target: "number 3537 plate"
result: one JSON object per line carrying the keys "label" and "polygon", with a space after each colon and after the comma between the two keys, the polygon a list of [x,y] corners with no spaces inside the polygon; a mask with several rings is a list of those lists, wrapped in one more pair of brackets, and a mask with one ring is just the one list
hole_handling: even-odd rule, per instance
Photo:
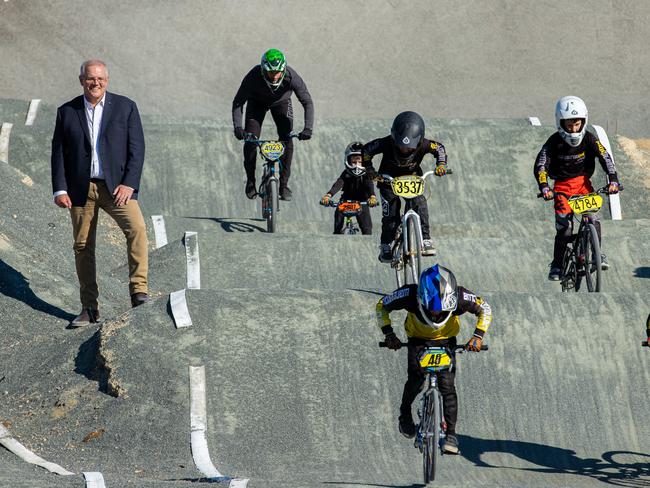
{"label": "number 3537 plate", "polygon": [[425,186],[424,181],[420,176],[414,175],[407,175],[394,178],[391,183],[394,194],[404,198],[413,198],[423,194]]}

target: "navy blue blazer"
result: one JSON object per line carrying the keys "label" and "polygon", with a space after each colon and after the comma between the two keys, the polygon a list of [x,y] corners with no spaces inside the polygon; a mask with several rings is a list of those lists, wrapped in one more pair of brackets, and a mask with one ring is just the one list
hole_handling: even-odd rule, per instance
{"label": "navy blue blazer", "polygon": [[[138,110],[135,102],[123,96],[106,92],[102,120],[99,135],[99,154],[106,183],[111,194],[118,185],[123,184],[135,189],[132,198],[137,199],[144,159],[145,150],[144,135]],[[91,141],[82,95],[66,103],[58,108],[55,128],[52,143],[51,163],[53,191],[67,191],[73,206],[82,206],[86,204],[90,181],[91,159]]]}

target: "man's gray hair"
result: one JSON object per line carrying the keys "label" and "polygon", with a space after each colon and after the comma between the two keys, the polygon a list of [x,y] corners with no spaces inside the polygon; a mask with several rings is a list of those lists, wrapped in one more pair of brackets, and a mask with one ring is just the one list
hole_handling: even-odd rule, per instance
{"label": "man's gray hair", "polygon": [[92,66],[97,65],[104,66],[105,69],[108,76],[108,69],[106,63],[101,60],[97,59],[91,59],[85,61],[81,64],[80,71],[80,76],[85,76],[85,71],[88,66]]}

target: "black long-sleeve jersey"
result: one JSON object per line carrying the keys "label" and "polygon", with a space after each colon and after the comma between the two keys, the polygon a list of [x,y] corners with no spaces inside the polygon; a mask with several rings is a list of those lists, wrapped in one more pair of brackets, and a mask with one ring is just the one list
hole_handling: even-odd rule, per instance
{"label": "black long-sleeve jersey", "polygon": [[564,141],[558,132],[554,133],[545,143],[537,156],[534,167],[534,174],[540,189],[548,185],[547,178],[551,178],[555,180],[564,180],[579,176],[591,177],[595,170],[595,162],[597,158],[602,168],[609,175],[609,182],[618,182],[617,172],[612,158],[595,134],[587,130],[580,146],[572,147]]}
{"label": "black long-sleeve jersey", "polygon": [[361,176],[356,176],[351,174],[347,171],[343,171],[339,177],[327,193],[334,195],[342,189],[343,190],[341,199],[345,200],[366,201],[373,195],[375,195],[374,186],[372,179],[367,173]]}
{"label": "black long-sleeve jersey", "polygon": [[397,163],[395,156],[395,150],[391,135],[385,137],[373,140],[364,145],[363,150],[362,149],[364,165],[372,167],[372,160],[375,155],[382,154],[382,158],[380,164],[379,173],[388,175],[394,177],[412,174],[422,175],[421,163],[423,159],[427,154],[431,154],[435,158],[438,165],[447,165],[447,154],[444,146],[442,143],[424,138],[410,164],[404,165]]}
{"label": "black long-sleeve jersey", "polygon": [[405,285],[379,300],[376,306],[376,313],[378,324],[384,334],[392,333],[392,325],[389,314],[396,310],[404,310],[408,312],[404,326],[408,337],[430,340],[446,339],[457,336],[460,330],[459,316],[467,312],[474,314],[477,318],[474,335],[482,338],[492,322],[492,311],[490,306],[487,302],[462,286],[457,286],[457,307],[445,324],[437,330],[426,325],[426,321],[421,315],[417,300],[417,285]]}
{"label": "black long-sleeve jersey", "polygon": [[304,126],[308,129],[313,129],[314,117],[314,104],[304,81],[293,68],[287,65],[284,78],[280,86],[274,90],[266,83],[260,65],[256,65],[246,74],[233,100],[232,109],[233,127],[242,127],[243,107],[249,101],[254,101],[269,107],[269,108],[286,100],[294,93],[304,108]]}

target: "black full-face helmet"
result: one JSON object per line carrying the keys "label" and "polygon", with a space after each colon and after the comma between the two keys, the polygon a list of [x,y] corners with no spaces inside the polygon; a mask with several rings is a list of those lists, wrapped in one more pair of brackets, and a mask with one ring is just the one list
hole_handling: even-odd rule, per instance
{"label": "black full-face helmet", "polygon": [[397,163],[401,165],[408,165],[412,162],[416,152],[424,137],[425,129],[425,125],[424,121],[420,115],[411,111],[407,111],[399,114],[394,120],[391,129],[391,136],[393,141],[394,153]]}
{"label": "black full-face helmet", "polygon": [[361,164],[358,165],[351,162],[351,156],[356,155],[361,156],[363,148],[363,143],[356,141],[349,144],[346,148],[344,158],[344,162],[346,170],[351,174],[355,176],[362,176],[366,171],[365,167]]}

